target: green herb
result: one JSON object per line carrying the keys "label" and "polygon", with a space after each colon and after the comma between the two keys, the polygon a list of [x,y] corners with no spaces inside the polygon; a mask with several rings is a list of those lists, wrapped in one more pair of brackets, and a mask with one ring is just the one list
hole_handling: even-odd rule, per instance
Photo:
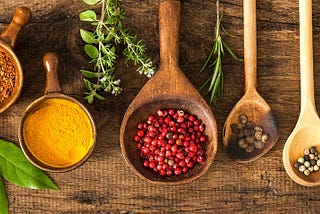
{"label": "green herb", "polygon": [[8,200],[6,194],[5,187],[3,182],[2,177],[12,183],[23,187],[35,189],[59,189],[46,174],[46,173],[31,164],[26,158],[23,154],[20,148],[9,142],[0,139],[0,205],[1,209],[0,213],[8,213]]}
{"label": "green herb", "polygon": [[92,70],[81,70],[84,77],[84,83],[89,92],[86,92],[86,99],[89,103],[93,102],[95,98],[102,100],[106,99],[100,93],[104,91],[117,96],[122,90],[120,86],[120,79],[115,79],[115,64],[118,58],[116,47],[123,45],[122,55],[128,60],[133,61],[134,65],[139,65],[137,71],[140,73],[150,77],[154,74],[155,70],[150,58],[145,58],[145,46],[138,40],[136,36],[132,34],[130,29],[124,29],[122,23],[126,18],[124,12],[120,6],[121,0],[83,0],[84,3],[91,5],[101,4],[101,14],[99,18],[93,10],[87,10],[79,14],[80,21],[90,22],[95,28],[94,32],[80,28],[80,33],[81,37],[85,43],[84,51],[91,59],[90,63],[94,64]]}
{"label": "green herb", "polygon": [[214,42],[210,53],[202,67],[199,73],[202,73],[208,66],[214,70],[210,76],[200,88],[200,91],[207,87],[207,93],[211,92],[210,103],[216,104],[217,98],[221,99],[223,91],[224,79],[222,67],[222,58],[225,54],[225,51],[233,58],[237,60],[242,60],[237,57],[222,38],[221,35],[221,30],[226,32],[221,23],[222,17],[219,13],[220,5],[219,0],[216,0],[216,10],[217,15],[216,24],[216,29]]}

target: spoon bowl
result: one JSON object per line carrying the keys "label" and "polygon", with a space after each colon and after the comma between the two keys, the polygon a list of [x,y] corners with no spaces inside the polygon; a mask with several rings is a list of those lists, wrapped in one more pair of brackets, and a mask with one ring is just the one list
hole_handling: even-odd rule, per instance
{"label": "spoon bowl", "polygon": [[[178,46],[179,31],[180,11],[181,5],[180,1],[165,1],[161,0],[159,4],[160,57],[160,67],[156,74],[150,79],[140,91],[129,106],[124,116],[120,130],[120,144],[122,152],[126,162],[139,177],[152,183],[161,184],[178,184],[190,182],[198,178],[208,170],[215,156],[217,149],[217,131],[216,122],[210,108],[192,84],[178,67],[178,54],[179,44]],[[137,129],[136,126],[151,114],[155,114],[158,109],[170,109],[168,108],[181,109],[197,116],[206,125],[206,129],[204,133],[207,137],[207,141],[203,144],[205,161],[197,164],[187,173],[176,176],[161,176],[150,169],[143,167],[143,160],[139,157],[139,153],[136,144],[133,140]]]}
{"label": "spoon bowl", "polygon": [[[267,103],[258,93],[256,89],[257,81],[256,73],[257,67],[257,55],[256,32],[256,0],[244,0],[243,4],[244,6],[244,52],[245,74],[245,94],[237,103],[229,114],[226,120],[223,131],[223,143],[231,158],[238,162],[248,162],[253,161],[264,155],[266,153],[274,146],[278,139],[279,134],[278,131],[278,124],[272,112],[270,107]],[[233,133],[231,128],[232,124],[237,124],[239,120],[239,116],[243,114],[246,115],[249,121],[253,121],[257,125],[263,128],[264,132],[269,135],[269,139],[261,149],[255,149],[251,152],[248,152],[238,146],[238,136],[234,133]]]}
{"label": "spoon bowl", "polygon": [[[245,94],[238,102],[234,107],[230,113],[225,123],[223,131],[223,142],[225,147],[227,151],[234,160],[238,162],[247,162],[252,161],[257,159],[271,149],[276,142],[278,138],[278,125],[276,120],[269,106],[263,98],[254,90]],[[236,135],[232,133],[231,124],[237,124],[239,120],[239,115],[245,114],[250,120],[256,122],[254,123],[262,127],[263,127],[265,133],[269,133],[269,140],[267,144],[265,144],[263,150],[258,150],[256,149],[249,153],[245,151],[238,146],[238,140]]]}

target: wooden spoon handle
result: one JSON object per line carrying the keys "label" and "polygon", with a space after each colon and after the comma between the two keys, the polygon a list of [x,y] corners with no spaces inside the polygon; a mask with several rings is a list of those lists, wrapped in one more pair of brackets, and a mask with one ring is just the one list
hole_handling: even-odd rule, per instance
{"label": "wooden spoon handle", "polygon": [[43,62],[46,74],[46,77],[45,94],[52,93],[62,93],[62,90],[59,81],[57,73],[58,67],[58,56],[56,53],[50,52],[44,55]]}
{"label": "wooden spoon handle", "polygon": [[2,40],[3,40],[13,48],[15,45],[16,40],[19,33],[22,28],[30,21],[32,14],[31,10],[29,8],[25,7],[18,7],[15,11],[13,18],[11,22],[4,32],[0,36]]}
{"label": "wooden spoon handle", "polygon": [[300,22],[300,58],[301,92],[301,112],[303,112],[307,106],[311,107],[315,110],[314,90],[313,63],[313,56],[312,33],[312,0],[299,0]]}
{"label": "wooden spoon handle", "polygon": [[[180,17],[181,5],[180,1],[174,0],[160,0],[159,9],[159,17],[160,51],[160,66],[174,66],[178,67],[179,55],[179,39]],[[170,71],[172,69],[167,69]]]}
{"label": "wooden spoon handle", "polygon": [[244,54],[245,76],[245,92],[252,88],[256,89],[257,81],[257,73],[256,75],[257,67],[257,58],[256,25],[256,0],[245,0],[243,1],[244,19]]}

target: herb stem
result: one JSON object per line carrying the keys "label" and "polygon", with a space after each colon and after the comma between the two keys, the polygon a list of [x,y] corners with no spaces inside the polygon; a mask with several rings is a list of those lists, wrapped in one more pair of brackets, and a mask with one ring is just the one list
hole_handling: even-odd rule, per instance
{"label": "herb stem", "polygon": [[[212,68],[212,72],[209,78],[202,85],[199,90],[203,90],[204,88],[208,88],[205,94],[211,92],[210,103],[215,104],[217,99],[222,99],[224,79],[222,67],[222,58],[225,54],[225,50],[233,58],[239,60],[230,48],[222,38],[221,35],[221,29],[225,30],[224,29],[221,23],[222,17],[220,14],[220,1],[216,0],[216,26],[214,40],[210,53],[200,70],[201,74],[207,67]],[[211,60],[213,61],[209,66],[209,63]]]}
{"label": "herb stem", "polygon": [[[140,65],[137,69],[138,72],[147,76],[150,77],[154,74],[155,70],[150,58],[145,57],[145,46],[131,33],[130,29],[123,29],[122,21],[126,18],[123,11],[120,6],[121,0],[84,0],[82,1],[89,5],[102,4],[100,17],[98,19],[96,13],[92,10],[87,10],[80,13],[79,17],[81,21],[89,22],[93,25],[96,26],[93,32],[87,30],[81,29],[80,34],[83,40],[86,44],[84,47],[85,52],[91,59],[90,61],[93,65],[93,71],[87,70],[81,70],[84,77],[84,82],[88,90],[86,98],[89,103],[93,102],[95,98],[102,100],[106,99],[98,93],[105,91],[117,96],[122,90],[120,86],[120,79],[116,79],[114,74],[116,61],[118,58],[118,54],[115,49],[121,44],[125,46],[121,54],[127,59],[126,62],[133,61],[134,65]],[[95,84],[87,78],[96,78]]]}

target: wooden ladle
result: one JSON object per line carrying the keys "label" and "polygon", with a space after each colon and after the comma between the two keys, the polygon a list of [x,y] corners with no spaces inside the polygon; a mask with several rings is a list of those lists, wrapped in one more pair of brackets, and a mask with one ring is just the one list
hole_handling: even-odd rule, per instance
{"label": "wooden ladle", "polygon": [[[257,66],[257,56],[256,33],[256,0],[244,0],[243,4],[244,8],[244,53],[245,75],[245,94],[236,104],[228,116],[225,123],[223,131],[223,143],[227,151],[234,160],[238,162],[247,162],[255,160],[263,155],[273,147],[277,140],[279,135],[278,132],[278,124],[269,106],[263,98],[258,93],[256,89],[257,81],[257,76],[256,72]],[[238,146],[238,142],[237,135],[232,132],[231,125],[239,122],[239,117],[241,114],[245,114],[249,120],[262,127],[265,133],[269,134],[269,139],[266,145],[261,149],[255,149],[251,152],[248,152]]]}
{"label": "wooden ladle", "polygon": [[[217,128],[215,119],[210,108],[206,103],[198,92],[178,67],[179,49],[179,31],[181,3],[176,0],[161,0],[159,4],[159,20],[160,42],[160,67],[155,76],[150,79],[141,90],[129,106],[125,114],[121,125],[120,134],[120,144],[123,155],[127,163],[134,171],[140,177],[154,183],[160,183],[173,184],[189,182],[199,177],[207,171],[216,154],[217,148]],[[204,146],[204,153],[205,161],[200,164],[196,164],[194,168],[187,173],[179,176],[161,176],[149,169],[143,167],[143,161],[139,156],[136,144],[133,140],[137,130],[136,125],[145,120],[151,114],[155,114],[157,109],[171,108],[182,109],[190,113],[198,116],[206,126],[206,133],[208,139]]]}
{"label": "wooden ladle", "polygon": [[319,172],[312,173],[308,176],[306,176],[293,166],[298,158],[302,156],[304,151],[312,146],[317,146],[319,151],[320,139],[320,120],[317,113],[315,104],[314,93],[313,64],[312,35],[312,0],[299,0],[300,20],[300,67],[301,89],[301,105],[300,114],[296,125],[286,142],[284,147],[283,156],[284,167],[290,178],[294,180],[297,183],[306,186],[313,186],[320,185],[320,176]]}

